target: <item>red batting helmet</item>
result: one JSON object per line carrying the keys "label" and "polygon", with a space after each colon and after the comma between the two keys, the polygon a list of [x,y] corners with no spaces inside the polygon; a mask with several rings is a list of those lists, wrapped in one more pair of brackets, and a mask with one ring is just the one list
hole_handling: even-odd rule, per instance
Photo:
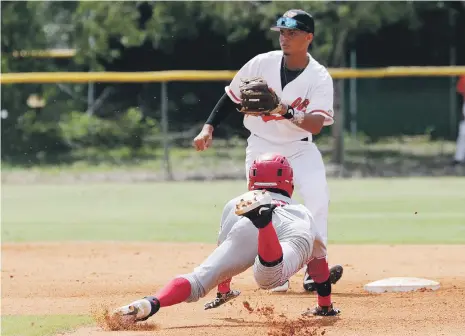
{"label": "red batting helmet", "polygon": [[249,170],[249,183],[248,188],[249,190],[264,189],[279,189],[287,192],[289,196],[292,196],[294,190],[293,175],[293,170],[288,160],[282,155],[274,153],[267,153],[261,155],[255,159]]}

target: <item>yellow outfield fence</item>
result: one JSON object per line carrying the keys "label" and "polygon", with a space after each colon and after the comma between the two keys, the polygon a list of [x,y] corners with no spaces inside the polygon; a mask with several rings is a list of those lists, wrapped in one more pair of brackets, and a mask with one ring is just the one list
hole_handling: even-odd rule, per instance
{"label": "yellow outfield fence", "polygon": [[[218,71],[182,70],[173,70],[169,71],[137,72],[50,72],[16,73],[2,73],[0,79],[0,84],[37,83],[56,83],[60,82],[75,83],[100,82],[161,82],[184,81],[222,81],[231,80],[237,71],[224,70]],[[409,77],[434,76],[440,77],[449,76],[456,76],[465,74],[465,66],[445,66],[439,67],[425,66],[423,67],[393,67],[366,69],[336,68],[330,68],[328,69],[334,79],[357,78]]]}
{"label": "yellow outfield fence", "polygon": [[21,50],[13,51],[12,55],[15,58],[73,58],[76,54],[76,49],[47,49],[45,50]]}

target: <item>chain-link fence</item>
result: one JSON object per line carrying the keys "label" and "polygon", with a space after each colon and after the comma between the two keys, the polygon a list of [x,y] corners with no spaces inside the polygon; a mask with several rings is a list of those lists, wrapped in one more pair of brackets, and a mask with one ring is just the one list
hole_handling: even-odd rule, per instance
{"label": "chain-link fence", "polygon": [[[163,82],[161,83],[85,83],[12,84],[2,87],[2,117],[2,157],[5,164],[41,164],[46,166],[76,164],[129,166],[147,170],[161,179],[208,178],[241,178],[244,173],[245,140],[249,134],[242,124],[242,115],[233,111],[214,133],[214,146],[202,154],[192,149],[192,141],[222,94],[228,81]],[[338,176],[371,175],[448,174],[447,166],[452,157],[455,146],[456,130],[462,103],[460,96],[455,92],[455,77],[402,77],[398,78],[374,78],[344,79],[343,105],[344,121],[344,154],[342,164],[332,165],[330,158],[335,145],[329,127],[315,138],[327,161],[329,174]]]}

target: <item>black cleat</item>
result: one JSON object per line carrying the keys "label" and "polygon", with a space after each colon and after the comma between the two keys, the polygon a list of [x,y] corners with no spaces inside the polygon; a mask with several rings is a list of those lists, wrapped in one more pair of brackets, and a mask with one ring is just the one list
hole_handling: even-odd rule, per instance
{"label": "black cleat", "polygon": [[209,309],[216,308],[224,304],[240,295],[241,292],[237,290],[231,290],[228,292],[223,294],[219,292],[217,292],[217,297],[212,301],[205,304],[204,307],[205,310]]}
{"label": "black cleat", "polygon": [[[343,267],[340,265],[336,265],[330,268],[330,280],[331,284],[335,284],[341,279],[343,272]],[[311,292],[312,292],[316,291],[316,287],[314,281],[310,276],[306,270],[303,282],[303,287],[306,291]]]}
{"label": "black cleat", "polygon": [[336,316],[340,314],[340,310],[336,308],[335,309],[331,303],[331,306],[324,307],[318,306],[314,309],[310,309],[303,313],[302,315],[306,316],[310,315],[319,316]]}

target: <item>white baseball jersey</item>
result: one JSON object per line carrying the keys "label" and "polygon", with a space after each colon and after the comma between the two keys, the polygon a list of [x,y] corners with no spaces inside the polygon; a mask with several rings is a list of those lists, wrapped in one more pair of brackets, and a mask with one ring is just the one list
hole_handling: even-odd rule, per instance
{"label": "white baseball jersey", "polygon": [[[333,81],[327,69],[319,63],[308,53],[309,63],[303,72],[296,78],[285,86],[284,91],[281,86],[281,71],[283,56],[283,52],[279,50],[257,55],[245,64],[236,74],[229,86],[225,86],[225,91],[233,102],[240,104],[240,89],[241,79],[259,76],[265,79],[269,86],[273,89],[283,102],[302,112],[323,115],[325,119],[324,126],[333,125]],[[304,130],[281,116],[253,116],[245,115],[244,120],[244,126],[253,134],[272,142],[279,143],[299,140],[307,136],[311,142],[312,134]]]}

